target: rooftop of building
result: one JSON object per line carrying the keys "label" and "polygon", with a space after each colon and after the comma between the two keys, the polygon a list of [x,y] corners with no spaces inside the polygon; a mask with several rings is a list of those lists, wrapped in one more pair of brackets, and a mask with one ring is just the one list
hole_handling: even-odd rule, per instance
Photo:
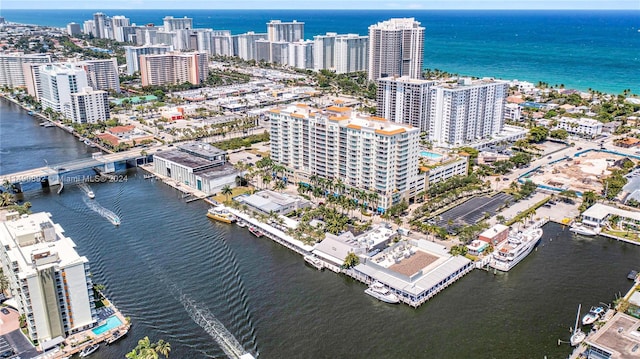
{"label": "rooftop of building", "polygon": [[602,125],[602,122],[599,121],[594,119],[584,117],[580,118],[562,117],[561,116],[560,121],[571,123],[581,124],[588,125],[598,125],[598,124]]}
{"label": "rooftop of building", "polygon": [[587,343],[605,350],[611,354],[610,359],[634,358],[638,358],[640,351],[637,350],[640,346],[640,319],[619,312],[594,334],[587,338]]}
{"label": "rooftop of building", "polygon": [[442,88],[449,90],[462,90],[475,87],[479,87],[487,85],[496,84],[508,84],[508,82],[503,80],[497,80],[493,78],[471,79],[473,78],[460,78],[453,82],[442,82],[437,84],[436,86]]}
{"label": "rooftop of building", "polygon": [[216,147],[206,143],[198,142],[189,142],[178,145],[178,149],[182,151],[190,152],[197,155],[202,157],[209,158],[226,154],[226,151],[219,149]]}
{"label": "rooftop of building", "polygon": [[417,132],[420,130],[409,125],[401,124],[389,121],[383,118],[359,113],[348,107],[329,106],[325,109],[320,109],[301,104],[293,104],[277,109],[271,110],[270,113],[277,114],[285,114],[292,117],[309,119],[319,116],[326,118],[329,120],[338,122],[342,126],[358,130],[372,130],[379,134],[386,135],[393,135],[410,131]]}
{"label": "rooftop of building", "polygon": [[46,212],[40,212],[27,215],[8,214],[6,220],[0,223],[0,244],[8,249],[7,254],[10,261],[17,263],[20,269],[21,275],[28,275],[36,272],[36,268],[32,262],[37,257],[41,262],[37,268],[43,268],[53,266],[65,266],[77,263],[84,263],[88,261],[86,257],[79,256],[75,249],[76,245],[71,239],[65,236],[62,227],[51,220],[51,214]]}
{"label": "rooftop of building", "polygon": [[413,78],[409,76],[391,76],[387,77],[379,78],[378,81],[383,81],[387,82],[390,81],[406,83],[413,84],[435,84],[436,82],[431,80],[419,79]]}
{"label": "rooftop of building", "polygon": [[504,231],[509,229],[510,228],[502,224],[497,224],[489,228],[481,233],[480,236],[487,238],[492,238],[499,234],[504,232]]}
{"label": "rooftop of building", "polygon": [[176,149],[176,150],[157,152],[154,155],[154,157],[170,161],[182,166],[197,170],[199,168],[209,166],[215,163],[204,158],[198,157],[182,151]]}

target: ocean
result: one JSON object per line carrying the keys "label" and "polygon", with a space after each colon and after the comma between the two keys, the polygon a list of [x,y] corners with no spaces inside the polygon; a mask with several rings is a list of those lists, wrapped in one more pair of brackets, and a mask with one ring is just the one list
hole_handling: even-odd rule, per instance
{"label": "ocean", "polygon": [[[381,10],[106,10],[107,15],[125,15],[138,25],[152,23],[161,25],[163,17],[169,15],[176,17],[188,16],[194,18],[194,27],[230,30],[234,35],[249,31],[266,32],[266,22],[273,19],[305,21],[305,38],[312,39],[314,35],[330,32],[367,34],[369,25],[394,17],[414,17],[426,27],[424,67],[471,76],[526,80],[536,83],[540,81],[585,91],[590,89],[617,94],[628,88],[635,94],[640,94],[640,11],[469,11]],[[63,27],[70,22],[82,23],[92,17],[94,10],[0,10],[0,14],[9,21]]]}

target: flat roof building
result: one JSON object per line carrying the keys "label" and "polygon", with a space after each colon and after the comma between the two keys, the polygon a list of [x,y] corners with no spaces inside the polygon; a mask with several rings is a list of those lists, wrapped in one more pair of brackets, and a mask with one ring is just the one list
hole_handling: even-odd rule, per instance
{"label": "flat roof building", "polygon": [[91,279],[89,275],[89,262],[86,257],[78,255],[75,249],[76,245],[72,240],[64,235],[64,231],[60,225],[53,222],[49,213],[42,212],[21,216],[15,212],[7,215],[6,221],[0,222],[0,265],[9,282],[9,288],[20,313],[25,315],[27,334],[31,340],[43,343],[59,337],[64,337],[89,328],[96,324],[96,315]]}
{"label": "flat roof building", "polygon": [[295,210],[312,206],[311,202],[299,197],[273,191],[269,190],[265,190],[246,196],[242,196],[236,199],[239,202],[247,205],[251,209],[266,214],[274,213],[282,215],[285,215]]}

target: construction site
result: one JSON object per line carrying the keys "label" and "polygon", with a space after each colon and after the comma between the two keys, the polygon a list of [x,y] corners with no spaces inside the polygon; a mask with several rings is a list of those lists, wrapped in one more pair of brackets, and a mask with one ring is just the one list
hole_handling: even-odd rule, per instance
{"label": "construction site", "polygon": [[536,168],[531,172],[522,177],[530,180],[544,188],[560,190],[573,190],[577,192],[582,193],[589,191],[600,193],[604,190],[602,180],[611,174],[613,169],[621,168],[625,160],[625,156],[608,152],[598,151],[586,151],[576,155],[575,157],[567,157]]}

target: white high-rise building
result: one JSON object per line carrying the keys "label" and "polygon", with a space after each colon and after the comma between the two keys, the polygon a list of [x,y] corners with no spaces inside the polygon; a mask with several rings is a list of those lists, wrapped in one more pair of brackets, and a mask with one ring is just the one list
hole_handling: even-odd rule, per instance
{"label": "white high-rise building", "polygon": [[282,41],[277,42],[269,42],[270,48],[270,52],[269,50],[270,57],[268,61],[274,63],[282,65],[287,65],[289,60],[289,45],[290,43]]}
{"label": "white high-rise building", "polygon": [[78,64],[68,63],[53,63],[55,64],[42,65],[39,69],[40,75],[41,97],[40,99],[43,109],[50,108],[55,111],[60,112],[68,119],[73,119],[73,109],[71,95],[88,86],[87,75],[82,66]]}
{"label": "white high-rise building", "polygon": [[127,42],[128,40],[127,38],[128,32],[126,28],[130,27],[130,19],[124,16],[120,15],[116,15],[111,18],[111,24],[113,32],[113,36],[116,41],[121,42]]}
{"label": "white high-rise building", "polygon": [[[213,30],[211,36],[211,41],[212,45],[209,54],[213,55],[226,56],[233,56],[233,45],[231,33],[229,30]],[[203,51],[202,49],[198,48],[199,51]]]}
{"label": "white high-rise building", "polygon": [[23,65],[28,64],[42,64],[51,62],[51,57],[47,54],[26,54],[20,52],[16,53],[12,53],[0,54],[0,86],[19,87],[24,87],[27,85]]}
{"label": "white high-rise building", "polygon": [[348,34],[344,35],[338,35],[335,40],[334,61],[335,72],[339,74],[363,71],[366,71],[368,66],[368,36],[362,36],[355,34]]}
{"label": "white high-rise building", "polygon": [[116,58],[109,58],[111,59],[87,60],[82,62],[84,69],[87,73],[87,77],[89,84],[93,89],[100,90],[113,90],[116,92],[120,92],[120,88],[118,67]]}
{"label": "white high-rise building", "polygon": [[67,24],[66,31],[67,29],[67,34],[70,36],[75,36],[81,34],[81,29],[80,25],[74,22],[70,22],[72,23]]}
{"label": "white high-rise building", "polygon": [[182,29],[193,29],[193,19],[185,16],[184,18],[175,18],[172,16],[166,16],[163,20],[163,28],[166,32]]}
{"label": "white high-rise building", "polygon": [[282,41],[287,42],[293,42],[297,41],[304,40],[304,22],[297,22],[295,19],[291,22],[283,22],[279,20],[271,20],[267,25],[267,31],[268,37],[267,39],[271,42],[278,42]]}
{"label": "white high-rise building", "polygon": [[105,121],[110,118],[110,113],[108,97],[108,92],[101,90],[94,90],[90,87],[86,87],[81,91],[71,95],[72,100],[73,114],[72,121],[76,123],[95,123]]}
{"label": "white high-rise building", "polygon": [[287,64],[290,66],[301,69],[312,69],[314,64],[313,63],[313,55],[314,41],[310,40],[301,41],[290,43],[288,47],[288,56],[289,56]]}
{"label": "white high-rise building", "polygon": [[402,123],[411,125],[418,128],[422,131],[428,131],[429,125],[429,103],[430,87],[435,83],[432,81],[413,79],[407,76],[397,78],[395,77],[386,77],[377,80],[377,116],[385,118],[397,123]]}
{"label": "white high-rise building", "polygon": [[87,20],[83,22],[83,33],[86,35],[88,35],[96,37],[96,33],[95,22],[94,20]]}
{"label": "white high-rise building", "polygon": [[24,315],[29,338],[43,345],[55,338],[67,336],[92,327],[97,321],[88,258],[79,256],[75,249],[76,245],[73,240],[65,236],[63,228],[51,220],[51,214],[43,212],[21,216],[16,211],[7,215],[7,219],[0,223],[0,266],[9,283],[9,287],[19,312]]}
{"label": "white high-rise building", "polygon": [[107,30],[106,28],[108,19],[106,15],[100,12],[93,14],[93,19],[95,27],[94,30],[96,31],[92,34],[97,38],[108,38],[107,34]]}
{"label": "white high-rise building", "polygon": [[488,139],[502,131],[504,125],[505,105],[509,87],[508,82],[489,79],[485,79],[473,81],[469,79],[460,79],[457,84],[446,83],[431,87],[429,97],[429,119],[428,138],[434,145],[444,147],[455,147],[472,143],[481,140]]}
{"label": "white high-rise building", "polygon": [[408,76],[412,78],[421,78],[424,54],[424,34],[425,28],[420,25],[414,18],[392,18],[392,19],[369,26],[369,55],[368,78],[374,82],[377,78],[392,76]]}
{"label": "white high-rise building", "polygon": [[239,57],[242,59],[247,61],[252,60],[257,60],[257,50],[256,41],[261,40],[267,40],[267,33],[262,33],[246,32],[248,33],[233,36],[234,50],[234,55]]}
{"label": "white high-rise building", "polygon": [[149,45],[145,46],[124,46],[127,66],[127,74],[131,75],[140,70],[140,59],[139,59],[141,55],[146,55],[163,54],[172,51],[172,47],[169,45]]}
{"label": "white high-rise building", "polygon": [[327,33],[324,35],[318,35],[314,36],[314,57],[313,55],[314,63],[314,70],[318,71],[325,69],[330,70],[334,69],[335,49],[335,44],[337,33]]}
{"label": "white high-rise building", "polygon": [[274,162],[286,166],[293,174],[293,181],[309,182],[311,177],[315,176],[342,181],[347,186],[378,194],[378,200],[369,206],[379,210],[384,210],[406,198],[415,197],[417,189],[424,188],[424,176],[419,175],[418,164],[419,140],[419,129],[406,125],[393,123],[380,118],[355,113],[349,108],[332,106],[325,109],[312,108],[306,105],[291,105],[269,112],[270,124],[270,141],[271,157]]}
{"label": "white high-rise building", "polygon": [[[153,26],[141,26],[139,27],[135,27],[135,32],[136,44],[140,46],[146,46],[150,45],[161,44],[161,43],[157,41],[157,34],[160,28]],[[169,45],[168,43],[164,45]]]}

